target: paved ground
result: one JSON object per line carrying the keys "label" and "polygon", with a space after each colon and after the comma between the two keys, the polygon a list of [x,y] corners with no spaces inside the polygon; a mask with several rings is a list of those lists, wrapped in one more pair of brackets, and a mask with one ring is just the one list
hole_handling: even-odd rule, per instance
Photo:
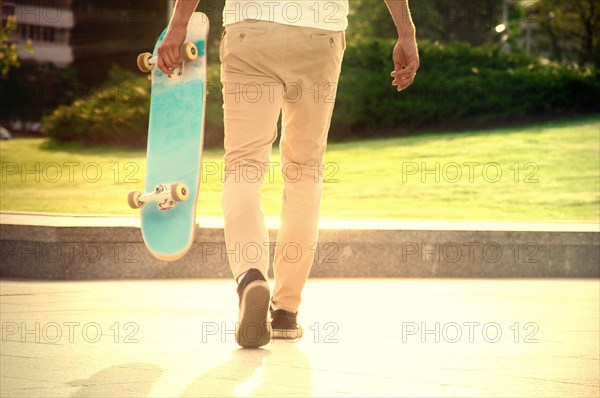
{"label": "paved ground", "polygon": [[120,281],[106,282],[38,282],[0,281],[2,334],[0,391],[3,397],[79,397],[214,396],[531,396],[598,397],[600,393],[599,376],[599,317],[600,289],[599,280],[351,280],[314,279],[307,286],[300,319],[307,335],[299,342],[276,341],[257,351],[237,348],[232,333],[237,312],[233,281],[221,280]]}

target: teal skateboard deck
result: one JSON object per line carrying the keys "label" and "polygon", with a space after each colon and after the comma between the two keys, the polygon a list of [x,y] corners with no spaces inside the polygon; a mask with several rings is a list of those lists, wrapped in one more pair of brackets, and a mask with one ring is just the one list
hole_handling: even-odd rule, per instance
{"label": "teal skateboard deck", "polygon": [[171,75],[164,74],[156,65],[157,51],[166,33],[166,28],[160,36],[152,53],[141,54],[138,58],[138,66],[144,71],[151,70],[152,86],[148,136],[145,193],[135,192],[130,193],[129,203],[132,208],[141,207],[141,229],[144,241],[150,252],[159,259],[166,261],[174,261],[184,256],[193,243],[196,226],[195,220],[197,195],[199,190],[204,136],[204,127],[206,95],[206,44],[209,28],[208,17],[202,13],[196,12],[190,19],[186,40],[181,52],[184,59],[183,66],[174,70]]}

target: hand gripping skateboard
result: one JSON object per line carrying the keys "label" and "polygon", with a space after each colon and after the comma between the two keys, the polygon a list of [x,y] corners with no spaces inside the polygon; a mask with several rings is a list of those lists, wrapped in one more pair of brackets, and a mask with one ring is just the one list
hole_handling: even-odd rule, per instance
{"label": "hand gripping skateboard", "polygon": [[151,72],[152,82],[146,165],[145,194],[138,191],[129,193],[128,201],[131,208],[141,208],[141,228],[144,241],[150,252],[159,259],[166,261],[174,261],[182,257],[190,248],[194,240],[196,204],[199,189],[204,135],[205,104],[206,94],[206,42],[209,29],[208,18],[203,13],[197,12],[192,15],[188,27],[187,36],[181,50],[183,65],[167,76],[157,66],[157,51],[163,40],[167,29],[160,35],[152,54],[148,53],[140,54],[137,61],[139,69],[144,72]]}

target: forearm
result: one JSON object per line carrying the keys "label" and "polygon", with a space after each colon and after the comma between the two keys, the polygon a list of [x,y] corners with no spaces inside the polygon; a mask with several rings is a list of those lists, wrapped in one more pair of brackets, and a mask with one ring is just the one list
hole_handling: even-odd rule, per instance
{"label": "forearm", "polygon": [[181,26],[187,28],[187,25],[192,15],[196,9],[200,1],[201,0],[177,0],[174,10],[170,25],[171,27],[176,26]]}
{"label": "forearm", "polygon": [[408,0],[385,0],[387,6],[397,29],[399,38],[408,37],[415,37],[415,27],[411,15]]}

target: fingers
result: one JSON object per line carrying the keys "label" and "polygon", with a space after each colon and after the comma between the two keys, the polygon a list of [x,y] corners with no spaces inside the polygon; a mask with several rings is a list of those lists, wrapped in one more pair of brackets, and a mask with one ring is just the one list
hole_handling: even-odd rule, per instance
{"label": "fingers", "polygon": [[398,70],[392,71],[390,75],[393,77],[399,77],[397,78],[408,76],[410,76],[416,73],[416,71],[414,67],[405,67],[407,68],[402,68]]}
{"label": "fingers", "polygon": [[411,85],[412,85],[414,81],[415,75],[414,75],[400,79],[395,79],[391,84],[397,87],[397,91],[401,91],[407,88]]}
{"label": "fingers", "polygon": [[408,65],[408,63],[405,55],[404,52],[401,47],[397,47],[394,49],[393,56],[394,67],[396,71],[397,71]]}
{"label": "fingers", "polygon": [[168,74],[171,72],[165,64],[164,59],[165,58],[159,55],[161,54],[159,54],[157,62],[157,64],[159,68],[163,73]]}
{"label": "fingers", "polygon": [[401,91],[407,88],[414,83],[414,77],[415,76],[398,81],[394,81],[396,82],[391,84],[397,87],[397,91]]}
{"label": "fingers", "polygon": [[178,46],[167,42],[165,42],[158,48],[158,66],[161,71],[166,74],[170,74],[174,69],[180,67],[183,61]]}
{"label": "fingers", "polygon": [[416,74],[416,67],[410,66],[405,68],[391,72],[391,76],[395,78],[392,82],[392,85],[396,86],[398,91],[402,91],[411,85],[414,81]]}
{"label": "fingers", "polygon": [[412,85],[414,81],[414,77],[410,77],[412,78],[407,78],[402,80],[396,81],[395,80],[392,84],[397,87],[397,91],[401,91],[407,88],[411,85]]}
{"label": "fingers", "polygon": [[403,72],[407,69],[407,64],[404,62],[396,62],[396,60],[394,60],[394,71],[392,72],[392,76],[396,77],[394,76],[405,73],[407,72]]}

